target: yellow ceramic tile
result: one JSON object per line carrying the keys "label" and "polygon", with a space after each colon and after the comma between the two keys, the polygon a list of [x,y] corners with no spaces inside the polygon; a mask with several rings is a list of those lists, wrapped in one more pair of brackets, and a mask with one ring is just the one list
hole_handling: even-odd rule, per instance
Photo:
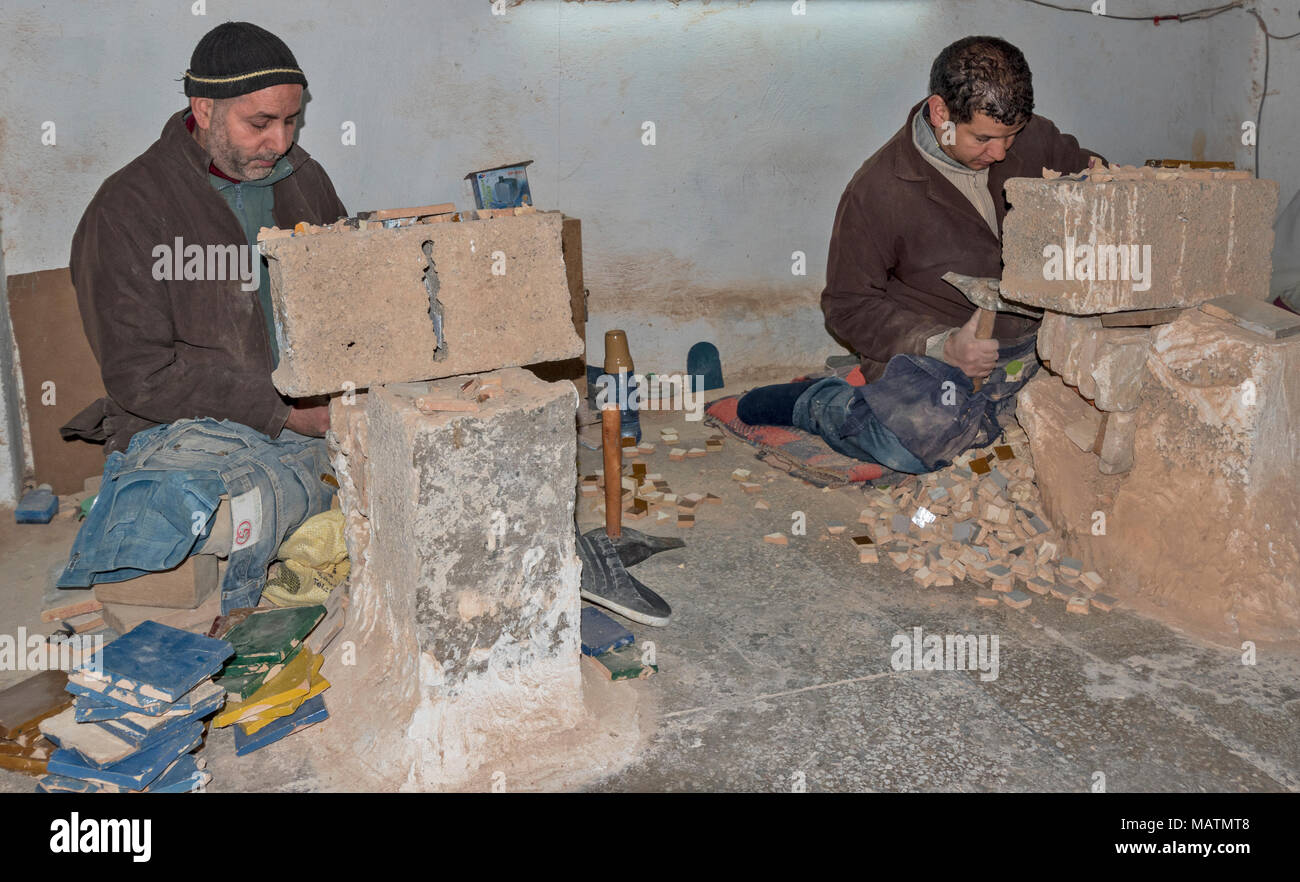
{"label": "yellow ceramic tile", "polygon": [[284,668],[268,680],[244,702],[230,704],[214,718],[213,726],[223,727],[260,713],[295,697],[305,698],[312,685],[313,678],[323,663],[323,656],[316,655],[304,646]]}
{"label": "yellow ceramic tile", "polygon": [[317,673],[312,676],[310,688],[306,694],[294,697],[281,704],[260,712],[256,716],[240,719],[239,724],[247,735],[252,735],[268,724],[281,717],[288,716],[295,712],[303,702],[318,695],[330,686],[329,681]]}

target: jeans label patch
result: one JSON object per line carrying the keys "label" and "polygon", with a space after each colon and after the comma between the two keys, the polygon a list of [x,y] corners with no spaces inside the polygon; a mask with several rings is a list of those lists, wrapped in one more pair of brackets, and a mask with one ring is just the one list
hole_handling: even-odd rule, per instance
{"label": "jeans label patch", "polygon": [[255,487],[251,491],[231,498],[231,508],[233,532],[232,552],[256,545],[262,529],[262,513],[260,487]]}

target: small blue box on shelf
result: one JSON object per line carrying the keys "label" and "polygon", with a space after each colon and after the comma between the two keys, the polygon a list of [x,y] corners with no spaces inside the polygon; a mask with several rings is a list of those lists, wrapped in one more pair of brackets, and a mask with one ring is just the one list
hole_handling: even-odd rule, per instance
{"label": "small blue box on shelf", "polygon": [[532,205],[532,200],[525,168],[533,162],[529,160],[521,163],[472,172],[465,177],[470,181],[477,209],[501,209]]}

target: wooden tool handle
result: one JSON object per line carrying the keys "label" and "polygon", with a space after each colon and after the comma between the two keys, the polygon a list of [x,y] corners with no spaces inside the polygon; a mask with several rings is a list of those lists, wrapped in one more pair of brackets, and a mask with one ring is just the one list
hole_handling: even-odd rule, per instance
{"label": "wooden tool handle", "polygon": [[606,514],[606,530],[609,537],[615,540],[621,536],[621,508],[622,486],[621,462],[622,458],[621,437],[621,413],[616,405],[607,405],[602,410],[602,439],[604,470]]}
{"label": "wooden tool handle", "polygon": [[[994,310],[977,309],[977,322],[975,332],[975,339],[992,339],[994,326],[997,314]],[[973,378],[973,390],[978,391],[982,388],[983,378]]]}

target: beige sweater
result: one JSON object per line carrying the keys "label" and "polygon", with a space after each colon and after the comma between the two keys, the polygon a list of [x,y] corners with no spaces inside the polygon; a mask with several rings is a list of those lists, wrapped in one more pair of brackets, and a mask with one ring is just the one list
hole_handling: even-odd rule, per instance
{"label": "beige sweater", "polygon": [[974,170],[962,165],[942,151],[933,129],[924,117],[924,107],[915,114],[913,122],[913,142],[925,160],[934,167],[968,199],[984,219],[994,234],[998,236],[998,230],[994,202],[988,187],[989,168]]}

